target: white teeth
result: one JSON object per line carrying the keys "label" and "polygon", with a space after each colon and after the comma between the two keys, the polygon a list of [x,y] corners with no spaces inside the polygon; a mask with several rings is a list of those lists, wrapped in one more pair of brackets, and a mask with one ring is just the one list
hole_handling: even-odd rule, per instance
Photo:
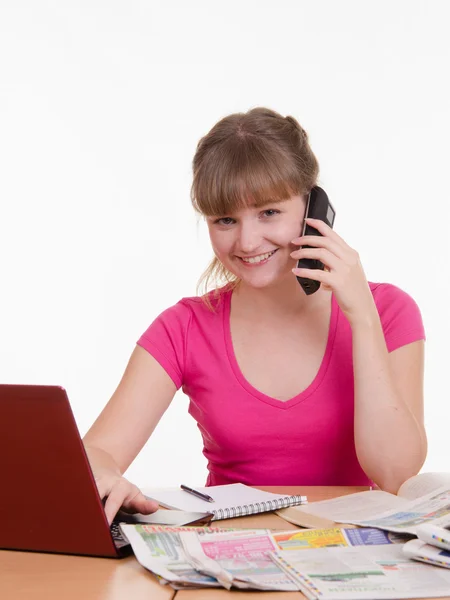
{"label": "white teeth", "polygon": [[257,263],[262,261],[266,259],[272,255],[275,251],[274,249],[274,251],[261,255],[255,257],[247,258],[242,258],[243,261],[249,263]]}

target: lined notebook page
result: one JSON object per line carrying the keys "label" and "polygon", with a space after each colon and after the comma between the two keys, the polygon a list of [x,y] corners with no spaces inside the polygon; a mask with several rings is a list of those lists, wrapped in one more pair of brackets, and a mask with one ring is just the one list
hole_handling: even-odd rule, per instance
{"label": "lined notebook page", "polygon": [[[264,510],[271,510],[295,504],[306,503],[306,497],[281,495],[255,489],[240,483],[219,486],[201,487],[195,487],[196,490],[209,495],[213,498],[215,502],[208,502],[198,498],[178,488],[143,488],[143,493],[148,497],[158,501],[163,507],[187,511],[207,511],[216,513],[256,504],[271,501],[278,501],[279,505],[265,508]],[[256,512],[262,512],[255,507],[245,511],[247,515]],[[282,498],[288,498],[283,505],[281,503]]]}

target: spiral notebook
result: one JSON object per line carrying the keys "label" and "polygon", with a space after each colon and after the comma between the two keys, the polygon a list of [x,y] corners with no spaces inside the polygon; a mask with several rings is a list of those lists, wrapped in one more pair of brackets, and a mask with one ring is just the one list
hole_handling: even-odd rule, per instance
{"label": "spiral notebook", "polygon": [[193,512],[208,512],[213,514],[212,520],[218,520],[272,511],[307,503],[307,497],[298,495],[283,495],[259,490],[241,483],[206,487],[195,487],[195,489],[212,497],[215,502],[209,502],[196,497],[178,488],[148,489],[143,489],[144,495],[156,501],[162,506],[167,508]]}

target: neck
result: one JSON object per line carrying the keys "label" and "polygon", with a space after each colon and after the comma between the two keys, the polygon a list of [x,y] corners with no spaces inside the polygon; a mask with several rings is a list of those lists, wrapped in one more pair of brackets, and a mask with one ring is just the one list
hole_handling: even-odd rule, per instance
{"label": "neck", "polygon": [[331,293],[321,287],[314,295],[307,296],[294,276],[290,275],[275,285],[262,288],[254,288],[241,281],[233,293],[233,306],[238,309],[241,314],[245,314],[249,318],[259,319],[263,316],[274,318],[280,316],[289,318],[310,312],[329,301]]}

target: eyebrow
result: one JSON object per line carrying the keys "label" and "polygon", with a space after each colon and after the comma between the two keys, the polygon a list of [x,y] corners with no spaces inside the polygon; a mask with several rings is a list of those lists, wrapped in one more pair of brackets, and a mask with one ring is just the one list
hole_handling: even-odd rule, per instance
{"label": "eyebrow", "polygon": [[[247,205],[248,208],[254,208],[263,209],[263,208],[271,205],[280,204],[286,203],[289,199],[284,199],[286,200],[269,200],[263,204],[257,206],[255,203]],[[212,219],[229,216],[230,215],[234,213],[232,212],[228,212],[230,213],[222,213],[215,215],[207,215],[207,218]]]}
{"label": "eyebrow", "polygon": [[250,204],[249,207],[254,208],[262,208],[270,205],[281,204],[287,202],[288,199],[284,200],[275,200],[271,199],[273,200],[269,200],[258,206],[255,204]]}

